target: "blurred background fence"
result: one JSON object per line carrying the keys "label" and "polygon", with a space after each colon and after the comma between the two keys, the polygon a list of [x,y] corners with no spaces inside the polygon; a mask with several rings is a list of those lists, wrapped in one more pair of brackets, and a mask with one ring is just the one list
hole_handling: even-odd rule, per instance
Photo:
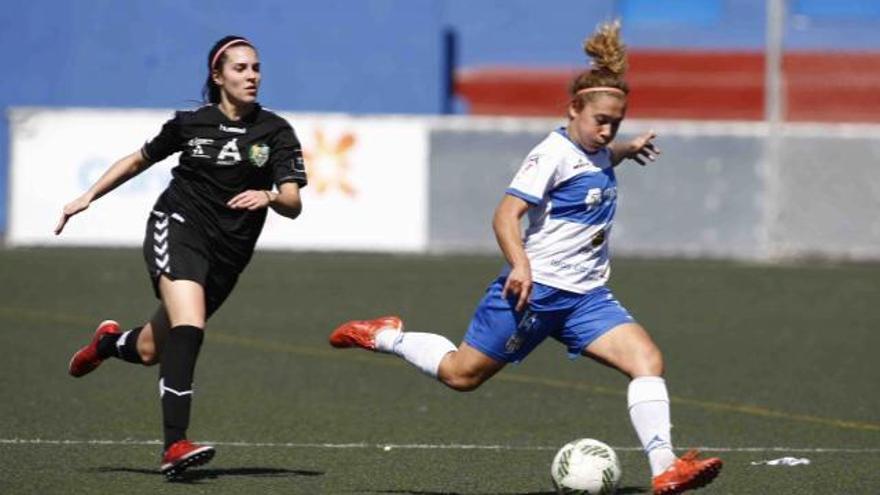
{"label": "blurred background fence", "polygon": [[[347,249],[423,251],[494,251],[490,213],[525,153],[563,119],[567,85],[573,74],[586,67],[580,41],[603,19],[621,18],[631,57],[632,96],[624,135],[652,128],[660,132],[664,156],[655,168],[621,168],[621,209],[613,243],[616,250],[628,254],[778,259],[807,256],[880,260],[880,95],[880,3],[866,0],[548,0],[330,0],[322,2],[263,0],[244,4],[227,0],[203,1],[11,0],[0,15],[0,42],[15,49],[0,84],[0,105],[7,113],[0,127],[0,231],[10,245],[72,243],[129,245],[135,237],[95,219],[79,219],[66,241],[48,235],[59,209],[118,154],[134,150],[154,133],[174,108],[193,107],[205,77],[206,51],[215,40],[231,32],[249,37],[258,46],[265,70],[261,101],[288,116],[305,144],[311,175],[330,186],[306,189],[306,214],[284,233],[301,241],[262,240],[265,246],[298,249]],[[120,222],[141,225],[149,204],[164,184],[170,162],[126,195],[144,195],[131,209],[116,209],[108,196],[106,211],[127,212]],[[371,222],[402,241],[385,242],[355,227]],[[332,185],[351,182],[360,195],[344,195]],[[779,120],[764,120],[772,104],[780,109]],[[104,232],[77,233],[89,221]],[[350,228],[334,220],[349,216]],[[100,122],[116,126],[102,132]]]}

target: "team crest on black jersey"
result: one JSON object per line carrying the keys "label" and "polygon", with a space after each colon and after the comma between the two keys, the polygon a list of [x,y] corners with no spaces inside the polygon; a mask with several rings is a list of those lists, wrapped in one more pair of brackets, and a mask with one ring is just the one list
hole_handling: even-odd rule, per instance
{"label": "team crest on black jersey", "polygon": [[254,144],[250,146],[248,154],[250,160],[255,166],[260,167],[266,164],[268,160],[270,152],[270,147],[265,144]]}

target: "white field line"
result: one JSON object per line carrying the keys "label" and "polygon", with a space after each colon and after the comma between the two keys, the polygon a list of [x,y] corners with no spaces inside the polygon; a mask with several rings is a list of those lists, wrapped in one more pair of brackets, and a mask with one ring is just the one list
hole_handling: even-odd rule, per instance
{"label": "white field line", "polygon": [[[289,443],[281,442],[205,441],[200,443],[218,446],[254,448],[328,449],[376,449],[389,450],[398,449],[421,450],[480,450],[503,451],[556,451],[559,446],[522,446],[500,445],[458,444],[403,444],[381,443]],[[679,450],[697,449],[706,452],[777,452],[800,453],[848,453],[871,454],[880,453],[880,448],[832,448],[816,447],[810,448],[773,446],[739,447],[696,446],[698,447],[680,447]],[[137,445],[151,446],[163,444],[161,440],[136,440],[132,439],[118,440],[88,439],[83,440],[41,439],[0,439],[0,445],[96,445],[100,446]],[[614,446],[614,450],[627,451],[641,451],[642,447],[622,446]]]}

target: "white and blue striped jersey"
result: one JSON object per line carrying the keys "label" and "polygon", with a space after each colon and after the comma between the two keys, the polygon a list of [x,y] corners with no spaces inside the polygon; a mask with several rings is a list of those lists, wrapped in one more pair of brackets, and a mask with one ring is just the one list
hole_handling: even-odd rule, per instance
{"label": "white and blue striped jersey", "polygon": [[568,138],[565,127],[554,131],[528,154],[506,192],[527,202],[530,206],[528,213],[529,225],[524,235],[525,251],[530,261],[533,281],[556,288],[578,293],[585,293],[606,283],[610,274],[608,239],[612,226],[616,206],[617,184],[613,169],[610,149],[604,148],[594,153],[589,152]]}

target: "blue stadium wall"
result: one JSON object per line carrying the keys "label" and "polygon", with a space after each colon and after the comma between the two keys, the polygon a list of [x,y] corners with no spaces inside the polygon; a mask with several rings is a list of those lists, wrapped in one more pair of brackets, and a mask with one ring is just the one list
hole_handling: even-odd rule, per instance
{"label": "blue stadium wall", "polygon": [[[272,108],[307,112],[386,113],[438,114],[457,110],[450,102],[449,61],[462,66],[489,64],[517,64],[527,66],[582,64],[579,42],[600,20],[623,17],[628,44],[641,48],[733,50],[760,50],[764,42],[764,0],[548,0],[258,0],[250,2],[227,0],[5,0],[0,15],[0,42],[5,48],[4,76],[0,80],[0,110],[16,106],[177,108],[193,106],[205,77],[206,51],[216,39],[231,33],[247,36],[260,48],[265,78],[260,100]],[[787,20],[786,47],[791,49],[866,50],[880,48],[880,2],[861,0],[791,0]],[[9,147],[7,118],[0,119],[0,233],[5,232]],[[455,33],[455,57],[449,58],[448,33]],[[82,146],[101,146],[100,135]]]}

